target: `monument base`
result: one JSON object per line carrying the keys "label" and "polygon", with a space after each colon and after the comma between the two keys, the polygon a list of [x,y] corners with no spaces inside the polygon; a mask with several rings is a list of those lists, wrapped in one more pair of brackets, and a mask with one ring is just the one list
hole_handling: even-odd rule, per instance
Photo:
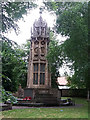
{"label": "monument base", "polygon": [[60,98],[61,96],[60,90],[59,90],[56,88],[25,88],[24,91],[24,97],[29,97],[29,96],[33,98],[34,98],[39,94],[51,94],[55,97]]}
{"label": "monument base", "polygon": [[25,88],[24,91],[24,97],[32,97],[32,99],[35,99],[36,103],[43,103],[49,105],[59,105],[60,100],[61,96],[61,95],[59,90],[54,88],[46,88],[48,89],[44,88],[46,89],[40,88],[35,88],[37,89],[33,88]]}

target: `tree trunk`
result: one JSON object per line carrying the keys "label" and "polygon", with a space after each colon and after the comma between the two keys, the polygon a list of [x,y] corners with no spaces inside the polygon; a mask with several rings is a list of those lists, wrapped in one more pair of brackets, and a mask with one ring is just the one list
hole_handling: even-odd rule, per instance
{"label": "tree trunk", "polygon": [[87,99],[89,102],[90,93],[89,89],[87,92]]}

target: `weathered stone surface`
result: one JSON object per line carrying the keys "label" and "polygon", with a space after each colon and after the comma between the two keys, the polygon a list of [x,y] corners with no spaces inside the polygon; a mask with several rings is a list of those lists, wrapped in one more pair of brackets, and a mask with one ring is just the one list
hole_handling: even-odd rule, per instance
{"label": "weathered stone surface", "polygon": [[[48,62],[46,58],[47,52],[48,52],[47,50],[49,43],[49,28],[47,27],[47,23],[43,20],[41,16],[40,17],[37,21],[34,22],[33,26],[33,30],[31,32],[31,45],[30,49],[31,47],[29,58],[28,72],[27,87],[28,88],[50,88],[51,86],[51,78],[48,68]],[[37,67],[37,70],[35,70],[35,67]],[[45,70],[43,69],[45,66]]]}
{"label": "weathered stone surface", "polygon": [[25,88],[24,91],[24,97],[30,96],[30,97],[34,98],[34,89],[32,88]]}
{"label": "weathered stone surface", "polygon": [[39,103],[39,102],[47,105],[59,105],[60,96],[60,92],[56,89],[52,89],[51,86],[51,75],[48,68],[49,68],[48,66],[48,62],[46,58],[48,51],[48,47],[50,39],[49,36],[49,28],[47,27],[47,23],[44,21],[43,20],[41,16],[40,17],[38,20],[34,22],[33,26],[33,30],[31,30],[31,43],[29,59],[28,72],[27,84],[27,88],[24,89],[24,97],[28,97],[29,96],[36,100],[35,101]]}

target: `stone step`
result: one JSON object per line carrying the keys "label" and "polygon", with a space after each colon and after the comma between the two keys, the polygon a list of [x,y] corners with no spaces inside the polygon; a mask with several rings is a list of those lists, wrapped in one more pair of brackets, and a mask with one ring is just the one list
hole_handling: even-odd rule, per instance
{"label": "stone step", "polygon": [[58,97],[48,96],[39,96],[36,98],[47,98],[56,99]]}
{"label": "stone step", "polygon": [[38,94],[37,97],[53,97],[53,94]]}
{"label": "stone step", "polygon": [[37,96],[36,101],[38,103],[43,103],[47,105],[58,105],[59,103],[58,99],[57,98],[52,95],[54,94],[38,94],[38,98]]}
{"label": "stone step", "polygon": [[54,95],[46,95],[42,94],[44,95],[38,95],[37,99],[38,98],[49,98],[51,99],[56,98],[54,99],[58,98],[53,96]]}
{"label": "stone step", "polygon": [[52,104],[58,104],[58,102],[56,101],[50,101],[46,100],[48,101],[39,101],[36,103],[42,103],[47,104],[45,103]]}
{"label": "stone step", "polygon": [[37,98],[37,100],[41,100],[45,101],[49,100],[47,101],[57,101],[57,98],[52,98],[54,99],[50,98]]}
{"label": "stone step", "polygon": [[11,110],[12,108],[12,104],[8,104],[0,103],[0,111],[3,110],[1,111],[7,110]]}
{"label": "stone step", "polygon": [[35,107],[43,107],[45,105],[42,103],[17,103],[13,105],[16,106],[22,106]]}

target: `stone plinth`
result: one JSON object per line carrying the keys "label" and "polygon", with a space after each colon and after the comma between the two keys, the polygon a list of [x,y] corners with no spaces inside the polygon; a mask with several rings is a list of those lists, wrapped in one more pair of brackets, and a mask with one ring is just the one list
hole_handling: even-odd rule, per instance
{"label": "stone plinth", "polygon": [[33,98],[34,99],[37,95],[43,93],[41,94],[48,93],[49,93],[49,89],[45,89],[41,88],[42,89],[36,88],[25,88],[24,91],[24,97],[29,97],[29,96]]}
{"label": "stone plinth", "polygon": [[61,95],[59,90],[57,89],[52,88],[54,89],[50,88],[51,89],[37,89],[33,88],[35,89],[29,88],[25,88],[24,91],[24,97],[30,97],[28,96],[32,97],[32,100],[33,98],[36,102],[37,103],[43,103],[47,105],[59,105],[59,103]]}

